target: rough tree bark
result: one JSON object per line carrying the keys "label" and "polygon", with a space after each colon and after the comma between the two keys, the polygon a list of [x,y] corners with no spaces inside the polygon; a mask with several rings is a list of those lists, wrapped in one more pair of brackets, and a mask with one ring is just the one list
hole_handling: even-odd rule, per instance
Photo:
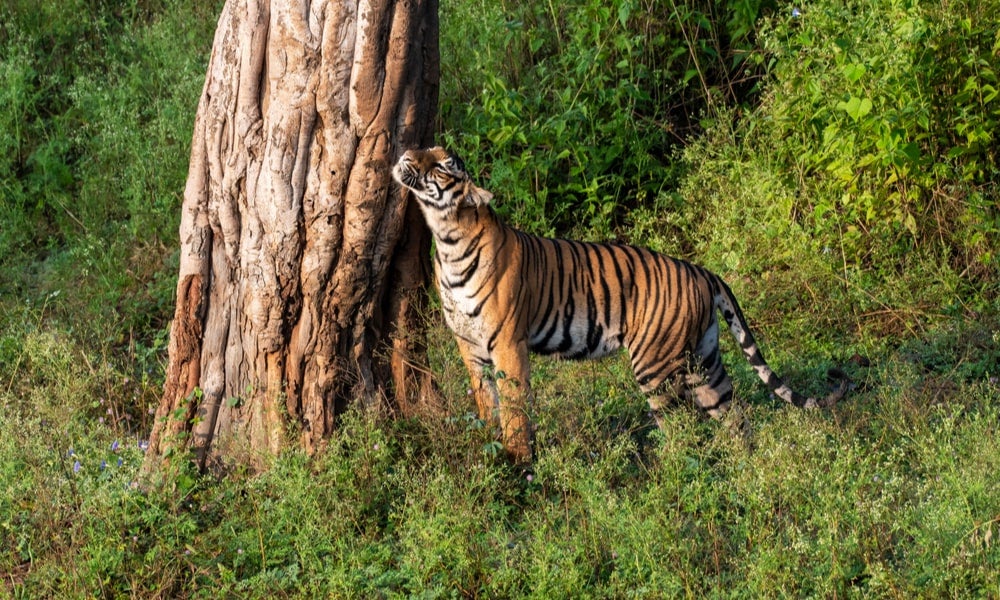
{"label": "rough tree bark", "polygon": [[437,0],[228,0],[221,15],[195,123],[188,178],[182,207],[180,268],[165,385],[150,441],[148,465],[154,466],[177,449],[192,449],[200,466],[236,445],[267,456],[294,442],[311,453],[321,447],[341,410],[355,399],[372,405],[390,397],[406,413],[433,394],[427,372],[419,367],[424,341],[419,319],[428,264],[429,235],[419,213],[391,182],[389,170],[402,149],[430,144],[439,78]]}

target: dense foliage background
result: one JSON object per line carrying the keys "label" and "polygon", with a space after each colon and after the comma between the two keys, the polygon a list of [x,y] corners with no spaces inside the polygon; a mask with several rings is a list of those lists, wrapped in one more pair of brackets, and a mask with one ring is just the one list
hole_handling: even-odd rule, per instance
{"label": "dense foliage background", "polygon": [[805,391],[821,391],[824,369],[835,364],[847,368],[859,385],[848,401],[830,412],[802,413],[777,406],[735,354],[728,360],[754,434],[749,444],[683,406],[670,414],[668,431],[654,431],[622,357],[586,364],[534,363],[539,457],[530,478],[497,459],[495,442],[464,400],[466,381],[448,332],[436,321],[434,371],[453,406],[448,420],[390,422],[351,413],[326,453],[312,461],[290,452],[262,476],[243,471],[236,456],[227,478],[170,472],[167,487],[146,494],[135,483],[160,386],[177,266],[177,227],[194,113],[220,4],[183,0],[9,0],[0,7],[0,588],[12,597],[301,596],[343,597],[1000,596],[1000,272],[999,124],[1000,2],[855,0],[679,2],[675,0],[441,0],[443,73],[438,137],[462,156],[508,220],[534,233],[635,242],[706,264],[730,280],[777,369]]}

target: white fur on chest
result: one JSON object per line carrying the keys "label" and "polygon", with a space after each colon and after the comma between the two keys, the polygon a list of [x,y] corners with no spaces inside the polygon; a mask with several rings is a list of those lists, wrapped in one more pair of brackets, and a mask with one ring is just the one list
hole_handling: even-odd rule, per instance
{"label": "white fur on chest", "polygon": [[469,289],[476,289],[476,278],[471,279],[469,284],[461,288],[450,288],[442,284],[442,279],[446,280],[452,276],[446,271],[438,273],[437,284],[447,324],[459,336],[485,350],[487,342],[487,333],[480,306],[481,300],[471,296],[465,291]]}

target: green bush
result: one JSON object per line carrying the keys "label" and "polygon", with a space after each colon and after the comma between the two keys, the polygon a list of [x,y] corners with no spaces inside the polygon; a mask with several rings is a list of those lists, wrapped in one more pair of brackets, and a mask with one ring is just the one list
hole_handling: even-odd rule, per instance
{"label": "green bush", "polygon": [[634,231],[655,246],[679,248],[729,278],[754,324],[782,340],[807,340],[822,347],[822,338],[847,337],[885,341],[885,335],[912,335],[933,321],[961,315],[995,314],[1000,300],[997,257],[1000,192],[996,183],[996,145],[973,144],[958,134],[968,123],[995,121],[999,104],[987,94],[975,97],[961,92],[974,79],[986,85],[999,48],[995,31],[986,30],[1000,3],[957,4],[946,14],[928,3],[815,3],[781,11],[766,20],[759,36],[768,67],[759,106],[719,110],[705,134],[687,144],[679,157],[686,166],[672,210],[659,204],[633,211]]}
{"label": "green bush", "polygon": [[949,3],[913,2],[888,3],[859,1],[844,3],[818,3],[803,7],[796,17],[786,13],[770,21],[761,38],[770,63],[766,99],[759,112],[747,121],[758,130],[748,136],[753,147],[765,152],[786,171],[800,194],[790,213],[829,245],[843,245],[848,260],[868,265],[897,259],[914,250],[940,251],[956,270],[981,280],[996,269],[1000,214],[996,184],[1000,170],[995,132],[1000,122],[997,73],[1000,41],[995,25],[1000,19],[1000,2]]}
{"label": "green bush", "polygon": [[217,5],[177,1],[79,2],[9,2],[0,7],[0,190],[4,200],[0,205],[0,282],[4,289],[40,289],[43,294],[65,288],[71,280],[74,293],[55,308],[115,318],[109,311],[121,307],[128,315],[119,332],[164,321],[169,288],[156,283],[156,274],[170,267],[170,247],[174,247],[194,114],[200,91],[217,11]]}
{"label": "green bush", "polygon": [[477,172],[479,181],[497,195],[499,208],[517,224],[547,235],[570,232],[595,238],[618,235],[629,210],[655,200],[677,180],[670,151],[700,126],[701,111],[726,101],[742,100],[751,88],[753,25],[761,9],[759,2],[696,3],[680,6],[672,2],[639,3],[634,0],[510,3],[500,0],[469,3],[452,0],[441,4],[443,77],[441,99],[444,142],[462,155]]}

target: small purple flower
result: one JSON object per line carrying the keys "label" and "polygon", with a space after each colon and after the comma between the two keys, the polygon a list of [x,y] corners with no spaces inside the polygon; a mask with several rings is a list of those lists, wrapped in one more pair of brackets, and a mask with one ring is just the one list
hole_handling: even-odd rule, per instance
{"label": "small purple flower", "polygon": [[103,471],[104,470],[106,469],[107,465],[106,461],[104,460],[102,460],[99,466],[99,469]]}
{"label": "small purple flower", "polygon": [[74,473],[78,473],[81,468],[81,464],[78,460],[74,462],[73,467],[73,471]]}
{"label": "small purple flower", "polygon": [[67,456],[71,457],[75,455],[74,449],[71,447],[70,447],[67,453]]}
{"label": "small purple flower", "polygon": [[377,443],[376,442],[373,446],[373,450],[377,451],[380,449],[380,445]]}
{"label": "small purple flower", "polygon": [[105,420],[104,417],[99,417],[98,419],[98,423],[100,424],[104,424]]}
{"label": "small purple flower", "polygon": [[144,452],[148,450],[149,444],[148,440],[140,440],[138,443],[138,448]]}
{"label": "small purple flower", "polygon": [[533,475],[529,473],[528,475],[527,473],[526,479],[528,482],[532,482],[533,480]]}
{"label": "small purple flower", "polygon": [[119,448],[119,442],[120,441],[116,440],[111,444],[110,448],[112,452],[117,452]]}
{"label": "small purple flower", "polygon": [[120,456],[119,455],[117,462],[117,466],[120,467],[122,466],[123,462],[123,458]]}
{"label": "small purple flower", "polygon": [[793,18],[798,18],[802,15],[801,14],[800,10],[796,7],[792,9],[792,13],[791,14]]}

